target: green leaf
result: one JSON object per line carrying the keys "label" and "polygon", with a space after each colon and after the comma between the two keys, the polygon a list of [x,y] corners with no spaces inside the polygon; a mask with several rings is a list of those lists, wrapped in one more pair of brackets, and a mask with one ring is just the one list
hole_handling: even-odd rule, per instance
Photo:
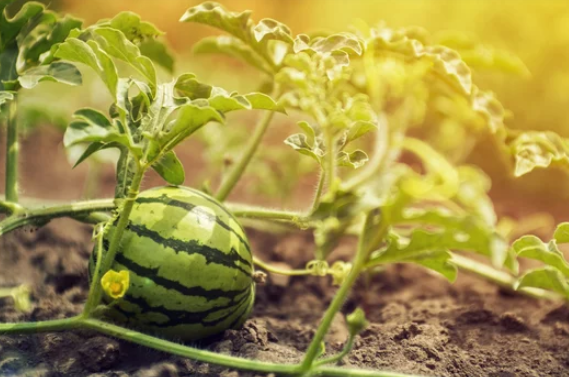
{"label": "green leaf", "polygon": [[566,222],[559,224],[556,229],[553,237],[558,244],[560,244],[569,243],[569,222]]}
{"label": "green leaf", "polygon": [[14,100],[14,93],[10,91],[0,90],[0,105],[2,105],[7,102],[10,101]]}
{"label": "green leaf", "polygon": [[558,270],[552,267],[543,267],[531,270],[525,273],[518,281],[516,285],[516,289],[527,287],[539,288],[554,291],[569,299],[569,285],[564,275]]}
{"label": "green leaf", "polygon": [[101,78],[109,90],[114,99],[117,97],[118,74],[115,65],[107,54],[99,48],[98,44],[93,41],[84,42],[75,38],[68,38],[65,43],[60,44],[55,56],[59,58],[86,65],[92,68]]}
{"label": "green leaf", "polygon": [[195,53],[217,53],[231,56],[243,61],[252,66],[264,72],[272,74],[271,68],[258,54],[253,51],[254,50],[236,37],[222,35],[224,36],[208,37],[201,40],[195,44],[192,51]]}
{"label": "green leaf", "polygon": [[308,144],[307,135],[300,133],[294,134],[285,139],[284,143],[300,153],[311,157],[315,160],[320,164],[321,163],[321,159],[324,155],[324,152],[318,148],[314,148]]}
{"label": "green leaf", "polygon": [[191,104],[180,106],[176,115],[176,119],[170,124],[163,134],[157,140],[162,150],[167,151],[171,150],[176,145],[202,127],[207,123],[211,121],[215,121],[223,123],[223,118],[217,110],[208,106],[202,107]]}
{"label": "green leaf", "polygon": [[142,56],[138,47],[133,43],[129,41],[123,33],[118,30],[107,28],[98,28],[93,31],[102,38],[97,40],[103,50],[110,55],[127,63],[142,75],[147,81],[148,85],[152,88],[156,89],[156,73],[152,62],[149,58]]}
{"label": "green leaf", "polygon": [[348,153],[343,151],[339,152],[337,158],[337,162],[338,166],[343,166],[350,167],[354,169],[357,169],[364,165],[369,159],[367,154],[361,150],[355,150],[354,152]]}
{"label": "green leaf", "polygon": [[377,130],[377,126],[374,122],[359,120],[350,125],[347,136],[347,143],[355,140],[370,132]]}
{"label": "green leaf", "polygon": [[520,134],[514,141],[510,143],[510,150],[515,159],[515,176],[518,177],[526,174],[537,168],[545,168],[551,165],[560,165],[565,167],[569,166],[569,145],[566,139],[562,138],[557,134],[549,131],[544,132],[531,131]]}
{"label": "green leaf", "polygon": [[35,87],[40,81],[50,81],[63,83],[71,85],[82,85],[82,77],[80,72],[74,65],[63,62],[55,62],[48,65],[44,65],[29,69],[22,75],[18,79],[22,87],[29,89]]}
{"label": "green leaf", "polygon": [[251,105],[252,109],[270,110],[286,114],[286,111],[284,107],[276,102],[269,96],[265,94],[257,92],[253,92],[245,95],[244,96]]}
{"label": "green leaf", "polygon": [[186,97],[192,100],[200,98],[204,98],[206,99],[210,97],[213,87],[210,85],[199,82],[194,74],[190,73],[186,73],[179,76],[176,80],[174,87],[178,95]]}
{"label": "green leaf", "polygon": [[456,279],[457,269],[455,265],[451,263],[452,255],[445,246],[444,238],[448,236],[444,233],[433,233],[425,231],[421,229],[413,230],[408,240],[395,234],[391,235],[389,243],[387,247],[374,253],[368,264],[370,266],[381,264],[396,263],[415,263],[436,271],[452,282]]}
{"label": "green leaf", "polygon": [[[85,148],[81,154],[77,159],[73,166],[73,169],[93,154],[103,149],[116,148],[121,149],[121,144],[112,142],[111,143],[97,142],[92,142]],[[75,145],[68,147],[68,151],[72,147],[77,146]]]}
{"label": "green leaf", "polygon": [[565,259],[562,252],[558,249],[555,239],[546,244],[536,237],[531,235],[520,238],[513,243],[512,247],[519,257],[524,257],[537,260],[557,269],[559,271],[567,278],[569,278],[569,264]]}
{"label": "green leaf", "polygon": [[9,19],[5,7],[12,1],[3,1],[0,5],[0,10],[2,13],[0,19],[0,52],[3,52],[16,38],[23,28],[37,16],[43,12],[44,8],[43,4],[36,2],[26,2],[13,18]]}
{"label": "green leaf", "polygon": [[134,42],[142,41],[155,38],[164,34],[164,33],[151,23],[141,20],[140,16],[135,13],[127,11],[125,11],[118,14],[110,20],[105,20],[97,24],[104,26],[106,25],[110,26],[110,28],[119,30],[124,34],[129,41]]}
{"label": "green leaf", "polygon": [[144,41],[139,44],[140,53],[148,58],[165,69],[171,74],[174,72],[174,58],[164,43],[154,39],[150,39],[145,41]]}
{"label": "green leaf", "polygon": [[212,52],[216,50],[236,56],[264,71],[273,72],[275,67],[280,65],[284,56],[293,42],[289,28],[280,22],[270,19],[263,19],[256,26],[250,18],[251,12],[245,11],[240,13],[227,11],[221,4],[213,2],[206,2],[187,10],[180,20],[182,22],[196,22],[215,27],[226,32],[250,48],[250,50],[245,48],[235,41],[227,40],[214,41],[210,38],[199,49]]}
{"label": "green leaf", "polygon": [[253,23],[250,19],[251,11],[245,11],[240,13],[227,11],[221,4],[214,2],[208,1],[187,10],[181,18],[179,22],[193,22],[205,24],[227,32],[242,40],[248,40],[250,37],[249,31]]}
{"label": "green leaf", "polygon": [[355,35],[348,33],[338,33],[323,37],[318,37],[311,40],[310,37],[305,34],[298,35],[294,42],[294,52],[297,53],[303,51],[311,51],[323,54],[329,54],[340,51],[348,53],[348,54],[361,55],[364,49],[364,44],[362,40]]}
{"label": "green leaf", "polygon": [[162,158],[152,165],[152,168],[165,180],[170,184],[175,185],[180,185],[184,183],[185,178],[185,174],[183,166],[173,151],[168,151]]}
{"label": "green leaf", "polygon": [[77,119],[71,123],[67,129],[64,136],[64,145],[67,147],[79,143],[89,142],[108,143],[117,143],[131,149],[131,144],[127,135],[121,134],[117,128],[105,117],[105,115],[94,109],[85,108],[75,112],[74,117]]}

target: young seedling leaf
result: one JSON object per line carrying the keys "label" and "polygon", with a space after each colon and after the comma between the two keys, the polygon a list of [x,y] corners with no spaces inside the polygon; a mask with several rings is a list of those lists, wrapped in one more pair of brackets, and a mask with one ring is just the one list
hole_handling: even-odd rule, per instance
{"label": "young seedling leaf", "polygon": [[75,38],[68,38],[65,43],[60,44],[55,55],[58,58],[78,63],[84,64],[92,68],[101,78],[109,90],[113,98],[117,98],[117,92],[118,76],[116,66],[108,55],[99,48],[98,44],[93,41],[84,42]]}
{"label": "young seedling leaf", "polygon": [[44,5],[37,2],[26,2],[18,12],[11,18],[9,18],[6,9],[7,5],[13,1],[3,1],[0,5],[0,37],[1,35],[0,44],[0,52],[4,51],[9,45],[13,43],[18,35],[25,26],[44,11]]}
{"label": "young seedling leaf", "polygon": [[64,62],[54,62],[49,65],[42,65],[28,70],[22,75],[18,79],[22,87],[29,89],[35,87],[40,81],[50,81],[63,83],[74,86],[82,84],[82,77],[80,72],[74,65]]}
{"label": "young seedling leaf", "polygon": [[180,185],[184,183],[185,178],[185,174],[183,166],[173,151],[169,151],[162,156],[162,158],[152,165],[152,168],[165,180],[170,184],[175,185]]}
{"label": "young seedling leaf", "polygon": [[354,169],[357,169],[364,165],[369,159],[367,154],[361,150],[356,150],[356,151],[349,153],[343,151],[339,152],[337,158],[337,162],[338,166],[343,166],[350,167]]}
{"label": "young seedling leaf", "polygon": [[558,269],[547,266],[545,267],[533,269],[525,273],[518,281],[516,285],[517,289],[526,287],[539,288],[553,291],[558,293],[567,299],[569,299],[569,285],[567,281],[567,277],[562,274]]}
{"label": "young seedling leaf", "polygon": [[284,143],[300,153],[311,157],[320,164],[324,153],[322,150],[314,148],[308,144],[308,139],[306,135],[301,133],[297,133],[299,134],[294,134],[285,139]]}
{"label": "young seedling leaf", "polygon": [[357,120],[351,125],[348,131],[347,136],[347,142],[353,141],[361,137],[370,132],[377,130],[377,125],[373,122],[362,120]]}
{"label": "young seedling leaf", "polygon": [[559,244],[569,243],[569,222],[566,222],[559,224],[556,229],[553,237],[555,241]]}
{"label": "young seedling leaf", "polygon": [[130,141],[127,135],[121,134],[117,128],[101,113],[93,109],[86,108],[78,111],[74,114],[75,120],[70,124],[65,133],[64,138],[64,143],[65,147],[74,145],[78,143],[90,142],[105,143],[117,143],[128,148],[132,148]]}
{"label": "young seedling leaf", "polygon": [[536,237],[529,235],[520,238],[513,243],[512,247],[519,257],[524,257],[540,261],[551,267],[555,268],[567,278],[569,278],[569,263],[565,259],[562,252],[558,248],[555,239],[546,244]]}
{"label": "young seedling leaf", "polygon": [[240,13],[227,11],[221,4],[209,1],[188,9],[181,18],[179,22],[194,22],[208,25],[224,31],[242,40],[247,41],[250,37],[249,33],[253,23],[250,19],[251,11],[245,11]]}
{"label": "young seedling leaf", "polygon": [[157,64],[165,69],[171,74],[174,72],[174,59],[172,55],[164,43],[154,39],[150,39],[139,43],[139,49],[141,54],[147,57]]}
{"label": "young seedling leaf", "polygon": [[244,95],[244,96],[251,105],[253,109],[269,110],[278,112],[286,114],[285,108],[280,104],[276,102],[269,96],[262,93],[255,92]]}

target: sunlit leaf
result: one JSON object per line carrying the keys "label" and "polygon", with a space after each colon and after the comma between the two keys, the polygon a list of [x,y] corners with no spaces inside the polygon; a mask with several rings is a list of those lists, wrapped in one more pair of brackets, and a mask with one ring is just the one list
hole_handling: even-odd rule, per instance
{"label": "sunlit leaf", "polygon": [[150,39],[140,43],[139,48],[141,54],[147,57],[165,69],[170,73],[173,73],[174,69],[174,59],[172,55],[164,43],[161,42],[154,39]]}
{"label": "sunlit leaf", "polygon": [[259,57],[250,47],[240,40],[234,37],[222,35],[224,36],[208,37],[203,39],[196,43],[193,48],[193,53],[216,53],[225,54],[239,59],[260,70],[268,73],[272,73],[271,69],[264,60]]}
{"label": "sunlit leaf", "polygon": [[22,87],[27,88],[32,88],[42,81],[50,81],[63,83],[71,85],[82,85],[82,77],[80,72],[74,65],[63,62],[55,62],[48,65],[44,65],[29,69],[22,75],[18,79]]}
{"label": "sunlit leaf", "polygon": [[152,168],[165,180],[170,184],[175,185],[182,185],[185,179],[185,174],[183,166],[173,151],[170,151],[162,156],[162,158],[152,165]]}
{"label": "sunlit leaf", "polygon": [[374,253],[367,266],[391,263],[416,263],[433,270],[444,276],[451,282],[456,279],[457,271],[456,267],[451,261],[452,256],[445,244],[443,238],[448,237],[445,233],[433,233],[420,229],[413,231],[407,239],[394,234],[391,235],[387,247]]}
{"label": "sunlit leaf", "polygon": [[543,132],[530,131],[521,133],[510,145],[510,150],[515,159],[516,164],[514,174],[518,177],[526,174],[537,168],[545,168],[551,165],[569,166],[569,145],[566,139],[561,138],[558,134],[549,131]]}

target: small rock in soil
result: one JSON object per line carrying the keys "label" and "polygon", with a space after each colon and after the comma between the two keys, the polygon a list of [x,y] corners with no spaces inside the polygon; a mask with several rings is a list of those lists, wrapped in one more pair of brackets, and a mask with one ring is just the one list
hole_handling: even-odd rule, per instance
{"label": "small rock in soil", "polygon": [[529,330],[523,318],[520,317],[515,314],[511,313],[505,313],[500,316],[499,322],[502,327],[509,331],[514,332],[523,332]]}
{"label": "small rock in soil", "polygon": [[139,371],[135,373],[133,377],[177,377],[179,376],[177,367],[173,364],[169,363],[160,363],[162,364],[155,365],[150,368],[144,369]]}
{"label": "small rock in soil", "polygon": [[115,365],[119,359],[120,355],[120,344],[115,340],[100,336],[96,336],[84,342],[86,343],[78,350],[81,362],[86,369],[92,372],[97,372],[108,369]]}

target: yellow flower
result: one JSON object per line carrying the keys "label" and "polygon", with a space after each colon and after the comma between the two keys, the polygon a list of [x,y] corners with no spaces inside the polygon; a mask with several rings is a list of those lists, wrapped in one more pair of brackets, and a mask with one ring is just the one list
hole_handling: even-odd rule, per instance
{"label": "yellow flower", "polygon": [[108,270],[101,279],[101,285],[103,289],[108,295],[114,299],[117,299],[123,297],[128,289],[130,280],[128,271],[124,270],[117,272],[113,270]]}

